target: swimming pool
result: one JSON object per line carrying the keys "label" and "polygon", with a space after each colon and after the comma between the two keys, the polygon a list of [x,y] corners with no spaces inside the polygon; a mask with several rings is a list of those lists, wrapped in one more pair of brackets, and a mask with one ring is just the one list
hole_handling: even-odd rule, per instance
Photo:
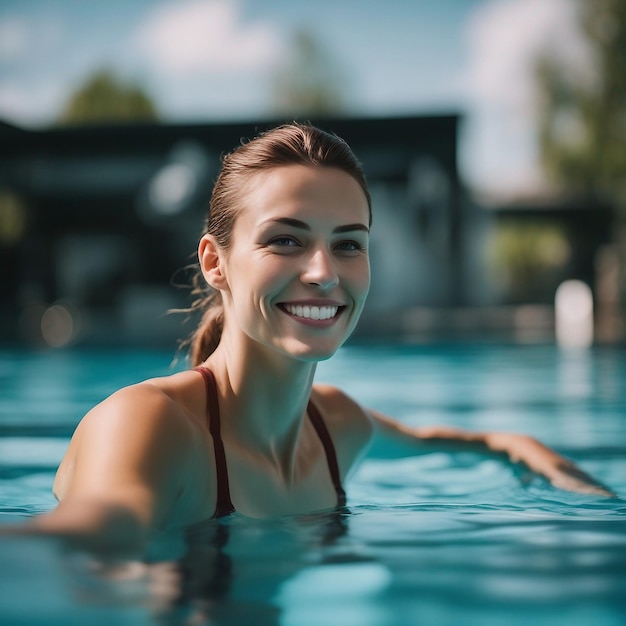
{"label": "swimming pool", "polygon": [[[83,555],[65,553],[51,540],[0,538],[0,624],[245,624],[395,626],[414,624],[621,626],[626,616],[626,505],[623,499],[605,499],[559,491],[519,468],[469,454],[434,454],[411,459],[365,461],[348,486],[349,505],[346,512],[255,521],[236,515],[226,521],[198,527],[188,537],[165,537],[155,544],[148,564],[131,563],[114,569],[96,565]],[[622,496],[626,496],[626,354],[613,348],[567,353],[548,346],[350,346],[319,367],[317,379],[340,385],[364,403],[412,424],[444,423],[471,429],[513,430],[531,433],[571,458]],[[79,418],[94,404],[119,387],[169,371],[171,354],[143,351],[70,351],[31,353],[0,351],[0,523],[23,518],[54,506],[50,488],[57,463]]]}

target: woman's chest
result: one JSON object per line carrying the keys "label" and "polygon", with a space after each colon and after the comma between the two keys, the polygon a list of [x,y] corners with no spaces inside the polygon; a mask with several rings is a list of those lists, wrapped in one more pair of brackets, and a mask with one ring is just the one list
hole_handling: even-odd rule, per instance
{"label": "woman's chest", "polygon": [[197,450],[188,482],[185,486],[180,499],[180,509],[174,517],[181,523],[192,523],[213,517],[217,509],[224,508],[225,502],[230,502],[236,511],[246,516],[259,518],[306,513],[330,509],[337,506],[339,496],[326,453],[321,445],[308,445],[298,451],[289,463],[281,463],[248,450],[241,450],[234,446],[224,445],[224,455],[217,454],[209,437],[205,444]]}

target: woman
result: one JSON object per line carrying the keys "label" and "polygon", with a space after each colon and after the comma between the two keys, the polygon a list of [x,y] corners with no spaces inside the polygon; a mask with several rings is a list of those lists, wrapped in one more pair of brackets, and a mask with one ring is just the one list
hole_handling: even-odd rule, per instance
{"label": "woman", "polygon": [[610,496],[609,492],[563,458],[530,437],[500,433],[468,433],[446,427],[410,428],[363,407],[334,386],[313,385],[316,363],[333,355],[354,329],[366,299],[370,281],[368,247],[371,207],[363,172],[345,141],[310,126],[291,124],[274,129],[245,144],[226,157],[212,195],[206,229],[198,248],[200,279],[210,291],[201,304],[206,310],[192,341],[191,358],[194,369],[148,381],[120,390],[88,413],[78,426],[57,474],[53,489],[60,503],[55,510],[30,522],[32,530],[83,539],[90,545],[137,549],[150,529],[181,527],[236,511],[252,518],[319,511],[343,505],[345,480],[374,434],[386,438],[401,453],[448,449],[468,449],[505,455],[513,462],[521,462],[559,487]]}

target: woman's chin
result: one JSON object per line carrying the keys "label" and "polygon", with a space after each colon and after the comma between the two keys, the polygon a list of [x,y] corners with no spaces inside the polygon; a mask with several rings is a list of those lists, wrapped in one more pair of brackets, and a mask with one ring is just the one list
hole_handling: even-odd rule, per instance
{"label": "woman's chin", "polygon": [[320,342],[315,344],[305,343],[297,341],[293,341],[282,347],[284,352],[288,355],[297,360],[311,362],[316,362],[330,359],[339,349],[340,345],[335,342]]}

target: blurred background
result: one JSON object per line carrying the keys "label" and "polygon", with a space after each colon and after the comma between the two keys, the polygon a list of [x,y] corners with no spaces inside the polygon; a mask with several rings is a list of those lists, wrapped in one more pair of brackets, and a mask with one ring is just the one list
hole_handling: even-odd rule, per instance
{"label": "blurred background", "polygon": [[626,294],[626,1],[617,0],[319,0],[315,2],[232,0],[124,0],[96,3],[73,0],[2,0],[0,11],[0,339],[5,344],[57,347],[72,345],[138,345],[173,346],[194,327],[166,311],[189,306],[187,265],[192,262],[221,155],[258,131],[292,119],[311,121],[346,138],[364,164],[374,201],[372,291],[356,336],[428,341],[473,338],[527,342],[553,342],[560,336],[555,319],[571,325],[574,343],[623,344]]}

